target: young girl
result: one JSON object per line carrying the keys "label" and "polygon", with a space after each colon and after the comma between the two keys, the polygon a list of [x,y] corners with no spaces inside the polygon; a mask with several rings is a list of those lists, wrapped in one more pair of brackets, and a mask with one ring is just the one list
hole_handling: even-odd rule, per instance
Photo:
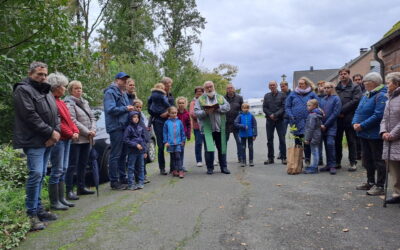
{"label": "young girl", "polygon": [[186,138],[183,125],[181,121],[177,117],[178,112],[176,107],[172,106],[168,108],[168,113],[169,119],[165,123],[163,129],[163,142],[167,150],[170,154],[172,171],[173,176],[179,176],[180,178],[184,178],[183,163],[182,165],[181,153],[185,144]]}
{"label": "young girl", "polygon": [[241,107],[242,112],[236,118],[234,124],[237,129],[239,129],[239,134],[241,142],[243,157],[241,162],[241,166],[244,167],[246,166],[246,141],[249,149],[249,164],[252,168],[254,166],[253,159],[253,142],[256,138],[257,134],[257,123],[255,118],[249,111],[250,107],[248,103],[243,103]]}
{"label": "young girl", "polygon": [[[180,119],[182,123],[184,128],[184,132],[187,139],[188,140],[190,140],[191,136],[191,122],[189,113],[186,109],[188,104],[187,98],[183,97],[178,97],[176,100],[176,104],[178,108],[178,113],[177,115],[179,119]],[[181,160],[183,164],[184,161],[184,147],[182,147],[181,156]],[[183,171],[186,172],[188,171],[183,166]]]}
{"label": "young girl", "polygon": [[[127,189],[132,190],[143,189],[144,185],[144,159],[146,155],[147,150],[147,146],[146,141],[145,132],[142,126],[140,126],[140,113],[136,111],[132,111],[130,115],[130,123],[126,129],[124,133],[123,142],[128,145],[128,185]],[[135,171],[138,175],[138,182],[135,186]]]}
{"label": "young girl", "polygon": [[307,167],[304,171],[305,174],[313,174],[318,173],[319,151],[319,146],[321,142],[322,137],[321,128],[323,115],[323,111],[318,107],[318,99],[312,99],[307,102],[307,110],[310,111],[306,121],[305,128],[304,143],[310,145],[311,149],[312,159],[311,165]]}

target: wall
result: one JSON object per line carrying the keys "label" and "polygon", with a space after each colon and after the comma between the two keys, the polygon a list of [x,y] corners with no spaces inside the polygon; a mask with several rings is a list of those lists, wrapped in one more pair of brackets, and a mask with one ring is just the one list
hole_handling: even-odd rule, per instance
{"label": "wall", "polygon": [[381,58],[383,59],[385,67],[385,76],[387,73],[394,72],[400,72],[400,37],[397,37],[385,45],[381,52]]}

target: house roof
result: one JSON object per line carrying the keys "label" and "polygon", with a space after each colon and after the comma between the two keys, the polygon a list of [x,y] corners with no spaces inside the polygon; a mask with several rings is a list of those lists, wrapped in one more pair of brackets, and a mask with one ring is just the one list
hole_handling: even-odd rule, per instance
{"label": "house roof", "polygon": [[[357,57],[353,59],[348,62],[343,66],[339,69],[347,68],[350,68],[359,61],[366,56],[371,53],[372,53],[372,50],[368,50],[368,51],[362,53]],[[324,80],[328,81],[331,81],[336,77],[338,76],[338,72],[336,70],[336,72],[329,76]]]}
{"label": "house roof", "polygon": [[294,71],[293,77],[294,85],[296,85],[299,79],[300,78],[304,76],[308,78],[315,83],[316,83],[321,80],[324,80],[329,76],[333,74],[337,74],[338,70],[339,69],[324,69],[320,70],[308,70],[298,71]]}
{"label": "house roof", "polygon": [[400,29],[398,29],[396,30],[390,34],[386,36],[380,40],[376,43],[371,46],[373,48],[377,51],[381,50],[384,46],[386,44],[392,40],[398,37],[400,37]]}

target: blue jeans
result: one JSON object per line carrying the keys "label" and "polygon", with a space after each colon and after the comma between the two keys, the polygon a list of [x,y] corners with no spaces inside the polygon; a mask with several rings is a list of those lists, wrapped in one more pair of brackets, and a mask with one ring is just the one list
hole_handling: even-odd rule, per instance
{"label": "blue jeans", "polygon": [[312,160],[311,163],[310,168],[318,168],[319,156],[319,144],[310,144],[311,152],[312,156]]}
{"label": "blue jeans", "polygon": [[179,171],[183,171],[183,158],[180,157],[183,156],[183,146],[182,148],[182,152],[170,152],[171,163],[173,167],[171,170],[173,171],[174,170]]}
{"label": "blue jeans", "polygon": [[40,148],[22,148],[27,157],[28,177],[26,184],[26,198],[25,203],[28,215],[36,215],[38,211],[42,208],[41,203],[41,192],[43,180],[46,174],[47,166],[48,161],[51,153],[52,147],[47,148],[44,147]]}
{"label": "blue jeans", "polygon": [[65,179],[65,175],[67,171],[69,164],[69,156],[70,150],[71,140],[59,140],[54,146],[51,152],[50,160],[51,162],[51,170],[50,175],[49,184],[58,184],[59,182],[63,182]]}
{"label": "blue jeans", "polygon": [[127,148],[125,144],[123,142],[123,137],[124,131],[122,130],[115,130],[117,131],[110,132],[109,135],[110,135],[111,147],[109,162],[109,178],[111,183],[125,180],[126,178],[126,162]]}
{"label": "blue jeans", "polygon": [[278,134],[279,140],[279,147],[281,159],[286,159],[286,145],[285,136],[287,127],[285,127],[285,125],[284,120],[280,119],[281,120],[274,121],[270,119],[267,119],[266,122],[267,143],[268,149],[268,159],[274,159],[274,133],[276,128]]}
{"label": "blue jeans", "polygon": [[[212,134],[213,140],[218,151],[218,156],[219,164],[222,171],[223,168],[227,168],[226,154],[222,154],[221,136],[221,132],[212,132]],[[214,152],[212,151],[206,151],[205,156],[207,169],[212,170],[214,169]],[[205,144],[207,143],[205,142],[204,142]]]}
{"label": "blue jeans", "polygon": [[248,146],[249,152],[249,161],[252,162],[253,160],[254,151],[253,150],[253,137],[242,137],[241,140],[243,156],[242,161],[245,162],[246,162],[246,141]]}
{"label": "blue jeans", "polygon": [[134,184],[135,178],[135,173],[137,173],[138,177],[137,175],[138,184],[142,185],[144,182],[144,154],[139,154],[129,153],[128,156],[128,185],[131,186]]}
{"label": "blue jeans", "polygon": [[86,168],[88,164],[90,149],[91,148],[89,143],[84,143],[80,144],[71,144],[70,151],[69,167],[68,168],[65,181],[66,183],[66,187],[67,191],[72,191],[73,187],[73,182],[74,172],[76,172],[77,182],[77,186],[80,188],[84,188],[85,186]]}
{"label": "blue jeans", "polygon": [[336,162],[335,143],[335,136],[331,135],[323,135],[323,139],[325,148],[326,156],[326,166],[329,167],[334,167],[336,166]]}
{"label": "blue jeans", "polygon": [[[239,132],[240,131],[236,130],[232,132],[233,135],[236,143],[237,151],[237,156],[239,161],[243,160],[242,159],[243,151],[242,153],[241,138],[239,136]],[[227,132],[226,135],[226,139],[228,143],[228,141],[230,136],[230,132]]]}
{"label": "blue jeans", "polygon": [[195,138],[195,154],[196,162],[202,162],[202,149],[204,137],[204,135],[202,135],[200,130],[198,129],[193,129]]}

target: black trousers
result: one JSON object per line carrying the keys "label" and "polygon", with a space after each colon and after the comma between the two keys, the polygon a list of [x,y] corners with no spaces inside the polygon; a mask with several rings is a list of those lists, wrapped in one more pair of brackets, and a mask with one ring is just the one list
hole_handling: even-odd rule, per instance
{"label": "black trousers", "polygon": [[[367,171],[367,179],[368,183],[372,184],[376,184],[378,186],[383,187],[385,183],[386,173],[386,168],[384,160],[382,160],[383,142],[381,139],[367,139],[361,138],[362,158],[362,162]],[[377,178],[375,182],[375,172],[377,172]]]}
{"label": "black trousers", "polygon": [[335,141],[336,159],[336,164],[340,166],[343,155],[342,152],[342,145],[343,135],[345,134],[347,139],[349,154],[349,158],[350,164],[356,164],[357,149],[356,142],[357,139],[356,134],[351,124],[351,123],[344,122],[343,119],[338,119],[337,124],[337,132]]}
{"label": "black trousers", "polygon": [[[212,132],[212,137],[218,152],[218,157],[219,163],[221,170],[225,168],[227,168],[226,154],[222,154],[222,147],[221,136],[221,132]],[[206,151],[205,154],[206,163],[207,169],[212,170],[214,169],[214,152]],[[205,144],[206,146],[206,141]]]}

